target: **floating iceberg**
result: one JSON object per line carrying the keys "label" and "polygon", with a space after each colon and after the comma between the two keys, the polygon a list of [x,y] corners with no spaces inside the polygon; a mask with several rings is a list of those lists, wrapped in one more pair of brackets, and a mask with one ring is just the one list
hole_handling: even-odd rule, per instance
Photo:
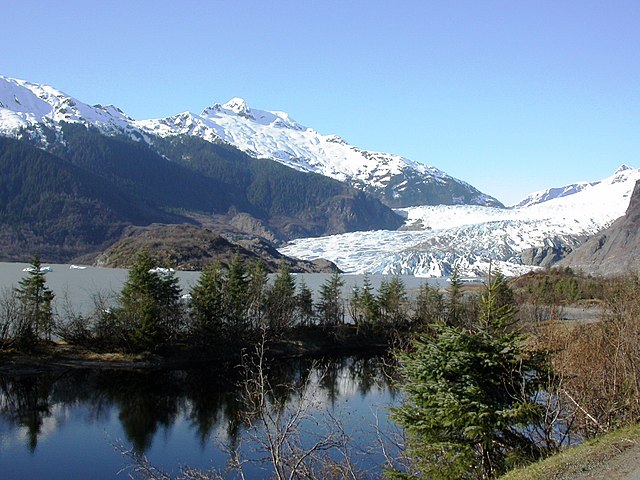
{"label": "floating iceberg", "polygon": [[175,273],[175,271],[173,268],[169,268],[155,267],[157,268],[150,269],[149,272],[150,273],[168,274]]}
{"label": "floating iceberg", "polygon": [[[41,266],[39,270],[41,271],[39,272],[46,273],[51,272],[53,271],[52,267],[48,266]],[[36,271],[34,267],[26,267],[21,271],[32,273]]]}

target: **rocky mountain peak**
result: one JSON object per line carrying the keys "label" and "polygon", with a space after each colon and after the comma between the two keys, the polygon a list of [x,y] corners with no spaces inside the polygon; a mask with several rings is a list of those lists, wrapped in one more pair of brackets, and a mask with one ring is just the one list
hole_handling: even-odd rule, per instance
{"label": "rocky mountain peak", "polygon": [[614,173],[614,175],[621,173],[626,171],[633,170],[633,167],[631,167],[625,164],[622,164]]}
{"label": "rocky mountain peak", "polygon": [[251,110],[244,99],[238,97],[234,97],[222,106],[223,109],[234,112],[238,115],[246,117],[251,117]]}

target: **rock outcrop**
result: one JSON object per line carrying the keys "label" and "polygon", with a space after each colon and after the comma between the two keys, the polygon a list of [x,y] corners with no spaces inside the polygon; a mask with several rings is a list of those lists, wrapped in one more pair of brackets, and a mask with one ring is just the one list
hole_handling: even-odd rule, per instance
{"label": "rock outcrop", "polygon": [[626,214],[617,220],[607,229],[591,238],[560,262],[558,265],[580,269],[586,273],[601,275],[612,275],[630,272],[638,272],[640,268],[640,181],[638,181],[634,188]]}
{"label": "rock outcrop", "polygon": [[131,228],[127,237],[114,244],[95,259],[83,258],[86,263],[92,262],[98,266],[128,268],[134,263],[139,252],[148,251],[160,264],[182,270],[201,270],[207,265],[216,261],[224,267],[228,266],[234,256],[238,255],[246,262],[261,260],[268,272],[277,272],[280,266],[286,264],[293,273],[312,273],[333,272],[339,270],[333,263],[326,261],[310,261],[300,260],[280,254],[273,246],[262,240],[257,239],[233,243],[221,236],[209,230],[191,225],[154,225],[144,228]]}

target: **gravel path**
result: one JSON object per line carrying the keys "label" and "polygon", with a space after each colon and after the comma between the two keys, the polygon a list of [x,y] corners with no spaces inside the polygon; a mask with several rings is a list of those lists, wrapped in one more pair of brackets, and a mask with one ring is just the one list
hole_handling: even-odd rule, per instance
{"label": "gravel path", "polygon": [[622,439],[609,446],[605,450],[588,456],[588,460],[584,460],[578,463],[571,461],[563,465],[561,469],[562,473],[550,476],[554,480],[599,480],[603,479],[620,480],[640,480],[640,442],[636,439]]}
{"label": "gravel path", "polygon": [[568,478],[572,480],[588,480],[605,479],[628,480],[640,480],[640,444],[636,442],[621,442],[617,446],[619,452],[614,453],[614,456],[601,462],[585,466],[586,470]]}

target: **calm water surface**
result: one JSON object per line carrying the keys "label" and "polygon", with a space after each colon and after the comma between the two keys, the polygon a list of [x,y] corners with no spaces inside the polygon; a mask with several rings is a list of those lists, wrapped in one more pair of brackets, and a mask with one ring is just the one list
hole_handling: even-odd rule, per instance
{"label": "calm water surface", "polygon": [[[93,297],[99,294],[105,296],[113,295],[120,291],[127,278],[128,270],[111,268],[87,267],[83,269],[73,269],[69,264],[42,264],[51,267],[52,271],[46,274],[47,284],[56,295],[56,305],[60,308],[66,299],[72,306],[81,310],[89,310],[93,305]],[[23,263],[14,263],[0,262],[0,288],[12,288],[18,285],[19,281],[29,274],[22,270],[30,265]],[[320,286],[332,275],[328,274],[294,274],[299,284],[302,280],[316,294],[319,290]],[[432,284],[447,285],[446,279],[428,279],[410,276],[400,276],[410,294],[418,289],[420,285],[426,282]],[[189,289],[198,282],[201,272],[187,272],[177,271],[176,275],[184,294],[188,293]],[[349,296],[354,286],[362,287],[364,276],[344,274],[342,278],[344,285],[343,290],[345,298]],[[390,276],[380,275],[371,275],[369,279],[375,290],[383,280],[389,280]]]}
{"label": "calm water surface", "polygon": [[[112,445],[116,444],[147,456],[152,463],[175,475],[181,465],[223,469],[228,458],[225,452],[238,444],[243,458],[253,458],[256,454],[247,434],[246,409],[239,386],[243,380],[236,370],[211,365],[208,369],[170,371],[164,370],[138,372],[105,370],[74,370],[46,374],[0,375],[0,479],[109,479],[128,478],[130,462]],[[399,402],[396,392],[388,385],[380,357],[350,357],[323,360],[314,366],[311,360],[294,360],[270,365],[269,373],[272,383],[282,386],[273,401],[282,406],[295,406],[299,397],[290,388],[300,392],[303,378],[309,376],[314,380],[305,391],[312,400],[313,419],[302,426],[310,442],[324,427],[330,414],[340,421],[351,438],[354,453],[368,449],[377,443],[374,426],[377,417],[386,431],[394,427],[387,419],[388,407]],[[53,265],[47,276],[47,284],[56,294],[58,309],[66,298],[76,310],[89,310],[93,305],[92,299],[96,294],[109,295],[119,291],[127,277],[127,270],[98,268],[70,269],[68,265]],[[28,264],[0,263],[0,287],[13,288],[28,274],[22,271]],[[362,468],[378,474],[383,460],[380,453],[355,456]],[[198,281],[200,272],[176,272],[185,293]],[[322,274],[297,275],[314,291],[330,276]],[[250,464],[246,472],[247,478],[258,479],[269,477],[269,472]],[[346,295],[355,284],[361,286],[363,277],[344,275]],[[402,277],[408,289],[416,288],[425,280],[412,277]],[[371,276],[371,281],[375,289],[385,277]]]}
{"label": "calm water surface", "polygon": [[[237,370],[224,371],[209,368],[172,371],[163,370],[138,372],[105,370],[71,370],[54,374],[0,375],[0,470],[2,479],[107,479],[128,478],[130,462],[112,445],[117,444],[147,456],[152,463],[176,475],[180,465],[223,469],[227,459],[226,449],[239,445],[242,458],[255,458],[256,453],[247,433],[247,408],[239,385],[243,381]],[[340,420],[352,441],[355,453],[376,445],[374,424],[378,415],[383,429],[388,430],[387,407],[398,402],[397,395],[387,382],[380,357],[352,357],[317,360],[299,360],[270,364],[267,374],[271,384],[280,386],[273,391],[272,402],[285,408],[297,405],[301,391],[311,399],[313,420],[302,425],[303,430],[311,432],[305,441],[310,441],[328,425],[333,425],[328,413]],[[354,458],[362,468],[377,474],[383,457],[375,453]],[[269,473],[257,465],[249,465],[245,472],[248,478],[267,478]],[[302,380],[308,376],[314,380],[305,388]]]}

